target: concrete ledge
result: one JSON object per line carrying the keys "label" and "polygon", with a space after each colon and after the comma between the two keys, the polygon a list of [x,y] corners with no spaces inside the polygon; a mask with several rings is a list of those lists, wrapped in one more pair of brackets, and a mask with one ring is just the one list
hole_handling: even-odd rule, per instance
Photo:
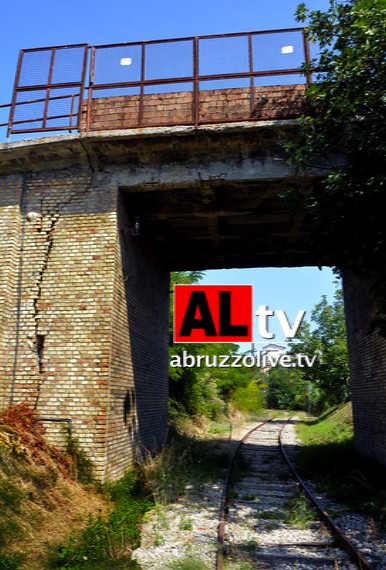
{"label": "concrete ledge", "polygon": [[[127,154],[129,162],[133,154],[133,142],[146,144],[146,141],[158,141],[158,146],[165,146],[169,144],[170,139],[190,138],[196,141],[209,136],[213,139],[217,136],[230,138],[234,135],[241,134],[249,138],[255,134],[259,136],[264,132],[272,132],[277,129],[292,127],[294,120],[257,121],[247,121],[235,123],[214,124],[199,126],[150,127],[133,129],[113,130],[73,134],[47,136],[0,143],[0,174],[6,174],[29,171],[34,172],[46,169],[58,170],[73,165],[77,166],[85,164],[89,166],[91,161],[97,163],[104,160],[108,155],[108,162],[117,160],[122,162]],[[203,146],[199,143],[197,147]]]}
{"label": "concrete ledge", "polygon": [[183,136],[202,133],[212,132],[216,133],[221,132],[228,132],[244,130],[252,130],[264,128],[274,128],[291,126],[294,122],[292,118],[291,120],[251,121],[247,121],[227,123],[202,125],[195,127],[191,125],[187,125],[152,127],[84,132],[77,134],[51,135],[4,142],[0,143],[0,153],[5,150],[29,146],[34,146],[43,145],[48,143],[53,144],[65,141],[88,140],[92,141],[101,139],[105,140],[114,139],[139,138],[145,138],[157,136],[167,137],[168,136]]}

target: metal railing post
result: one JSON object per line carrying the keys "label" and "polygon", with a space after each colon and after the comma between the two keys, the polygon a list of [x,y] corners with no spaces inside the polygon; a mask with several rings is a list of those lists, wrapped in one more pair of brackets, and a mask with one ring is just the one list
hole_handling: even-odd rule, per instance
{"label": "metal railing post", "polygon": [[308,88],[312,83],[312,74],[309,68],[310,68],[311,59],[310,54],[310,46],[309,41],[307,37],[307,30],[305,27],[302,31],[303,42],[304,52],[306,70],[306,83]]}
{"label": "metal railing post", "polygon": [[143,123],[144,107],[144,87],[146,68],[146,44],[142,42],[141,49],[141,65],[140,88],[139,110],[138,119],[138,126],[141,127]]}
{"label": "metal railing post", "polygon": [[248,34],[248,56],[250,76],[250,116],[252,116],[254,108],[254,88],[253,65],[254,67],[253,58],[253,45],[252,34]]}
{"label": "metal railing post", "polygon": [[193,40],[193,92],[192,111],[193,117],[192,117],[195,128],[197,128],[199,123],[199,39],[196,35]]}
{"label": "metal railing post", "polygon": [[12,131],[12,127],[15,113],[16,102],[17,96],[17,87],[19,83],[23,57],[24,52],[20,49],[18,60],[15,78],[14,84],[11,104],[7,132],[7,138],[8,140]]}
{"label": "metal railing post", "polygon": [[91,49],[90,67],[89,76],[88,95],[87,102],[86,117],[85,128],[87,133],[90,129],[92,109],[93,89],[95,70],[95,53],[96,49],[95,46],[92,46]]}

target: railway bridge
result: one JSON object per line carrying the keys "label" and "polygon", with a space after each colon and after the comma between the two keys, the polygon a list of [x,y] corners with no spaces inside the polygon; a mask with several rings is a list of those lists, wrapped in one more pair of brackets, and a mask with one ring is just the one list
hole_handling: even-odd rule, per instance
{"label": "railway bridge", "polygon": [[[299,75],[300,61],[309,56],[302,30],[294,29],[105,46],[61,46],[21,51],[7,128],[9,136],[37,132],[38,137],[0,143],[0,226],[1,230],[0,311],[0,400],[2,408],[25,400],[38,409],[53,437],[60,438],[69,427],[94,463],[98,477],[112,479],[120,477],[142,447],[151,448],[164,440],[167,420],[169,271],[235,267],[291,267],[324,264],[307,247],[308,226],[301,215],[288,210],[280,194],[291,185],[310,190],[324,175],[323,165],[299,176],[286,163],[278,138],[293,131],[293,118],[300,114],[305,86]],[[369,330],[374,309],[368,285],[347,272],[344,279],[356,443],[362,453],[386,465],[386,421],[383,411],[386,401],[385,342]],[[287,68],[281,61],[289,56]]]}

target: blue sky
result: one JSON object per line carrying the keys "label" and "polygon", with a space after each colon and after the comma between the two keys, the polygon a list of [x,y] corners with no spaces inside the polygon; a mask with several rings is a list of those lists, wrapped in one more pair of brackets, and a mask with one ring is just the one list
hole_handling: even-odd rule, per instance
{"label": "blue sky", "polygon": [[[252,0],[194,0],[187,2],[176,0],[142,0],[134,2],[129,0],[66,0],[62,2],[47,0],[3,0],[1,10],[0,58],[1,83],[0,88],[0,103],[6,103],[10,100],[14,74],[19,50],[23,48],[80,43],[98,44],[124,42],[197,35],[282,28],[297,26],[294,16],[294,12],[299,2],[295,0],[272,0],[268,2]],[[307,4],[310,8],[327,9],[329,0],[308,0]]]}
{"label": "blue sky", "polygon": [[[11,94],[18,53],[21,48],[79,43],[100,44],[186,36],[293,27],[298,25],[293,14],[299,2],[295,0],[271,0],[267,2],[252,0],[200,0],[185,3],[180,0],[142,0],[136,3],[125,0],[66,0],[60,3],[49,0],[16,0],[3,2],[1,13],[2,30],[0,36],[0,104],[10,103]],[[316,268],[294,269],[258,269],[215,272],[209,271],[203,281],[207,283],[250,283],[254,285],[256,305],[264,304],[272,308],[286,310],[290,319],[295,317],[298,310],[303,309],[309,314],[313,307],[320,299],[322,294],[327,294],[332,300],[334,275],[327,267],[321,271]],[[307,0],[308,8],[326,10],[329,4],[329,0]],[[4,112],[0,116],[3,122]]]}
{"label": "blue sky", "polygon": [[[271,310],[284,310],[291,325],[295,322],[297,313],[302,310],[306,311],[304,319],[310,322],[311,312],[314,307],[320,300],[323,295],[327,295],[329,301],[333,301],[333,296],[336,289],[334,283],[337,279],[330,268],[300,267],[302,268],[271,268],[249,269],[236,269],[206,272],[202,283],[211,284],[253,284],[253,307],[256,311],[260,305],[266,305]],[[269,317],[269,331],[276,336],[270,341],[266,341],[258,335],[258,328],[257,317],[254,316],[254,340],[258,348],[271,342],[278,342],[286,340],[276,316]],[[248,350],[249,346],[243,343],[242,345],[243,350]]]}

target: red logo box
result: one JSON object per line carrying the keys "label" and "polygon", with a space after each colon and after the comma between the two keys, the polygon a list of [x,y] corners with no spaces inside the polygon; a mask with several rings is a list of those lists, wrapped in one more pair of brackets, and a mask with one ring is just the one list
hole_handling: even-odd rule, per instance
{"label": "red logo box", "polygon": [[252,303],[253,289],[252,285],[174,285],[174,343],[223,342],[252,342],[253,338],[252,322],[253,318]]}

